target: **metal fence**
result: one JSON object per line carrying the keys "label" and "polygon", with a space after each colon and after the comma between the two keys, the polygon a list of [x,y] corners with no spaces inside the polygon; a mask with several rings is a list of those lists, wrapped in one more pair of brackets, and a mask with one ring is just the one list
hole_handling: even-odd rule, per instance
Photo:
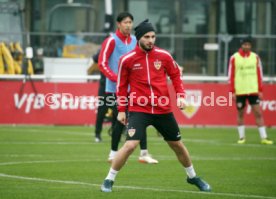
{"label": "metal fence", "polygon": [[[185,74],[208,76],[227,76],[228,61],[231,55],[239,49],[240,45],[240,40],[247,35],[191,35],[183,34],[179,35],[173,34],[158,34],[157,37],[156,45],[171,52],[177,62],[184,67]],[[82,53],[82,57],[89,57],[97,50],[107,35],[103,33],[2,33],[0,35],[0,42],[10,42],[14,40],[14,38],[22,38],[22,41],[18,41],[24,46],[33,46],[35,56],[34,61],[36,61],[37,55],[47,57],[62,57],[66,56],[77,57],[81,57],[81,56],[69,54],[64,52],[66,50],[65,46],[72,45],[78,46],[73,53]],[[252,35],[253,41],[253,51],[260,55],[263,65],[263,71],[265,76],[272,77],[276,76],[276,36],[260,35]],[[39,70],[36,71],[43,74],[43,68]]]}
{"label": "metal fence", "polygon": [[[205,75],[212,75],[221,76],[227,75],[228,69],[228,62],[231,55],[235,53],[240,47],[240,40],[248,35],[236,35],[234,36],[228,35],[160,35],[159,36],[157,43],[161,47],[165,48],[171,52],[179,63],[179,64],[184,66],[185,72],[190,74]],[[272,77],[276,75],[276,36],[258,35],[253,35],[253,46],[252,51],[256,52],[260,57],[262,61],[264,75]]]}

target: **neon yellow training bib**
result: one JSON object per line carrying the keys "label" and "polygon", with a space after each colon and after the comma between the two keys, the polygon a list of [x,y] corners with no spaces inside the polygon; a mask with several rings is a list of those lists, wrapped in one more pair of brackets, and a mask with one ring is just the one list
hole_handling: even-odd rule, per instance
{"label": "neon yellow training bib", "polygon": [[242,57],[238,52],[234,54],[235,60],[235,80],[234,78],[235,92],[238,96],[239,95],[254,93],[258,93],[258,85],[257,64],[257,56],[255,53],[251,52],[249,57]]}

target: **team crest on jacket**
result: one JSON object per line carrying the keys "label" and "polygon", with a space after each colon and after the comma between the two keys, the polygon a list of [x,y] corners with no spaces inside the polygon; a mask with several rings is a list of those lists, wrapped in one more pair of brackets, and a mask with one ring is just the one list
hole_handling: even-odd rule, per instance
{"label": "team crest on jacket", "polygon": [[132,128],[128,130],[128,135],[131,137],[133,137],[136,131],[137,130]]}
{"label": "team crest on jacket", "polygon": [[158,60],[157,59],[154,63],[154,67],[158,70],[161,68],[162,62]]}

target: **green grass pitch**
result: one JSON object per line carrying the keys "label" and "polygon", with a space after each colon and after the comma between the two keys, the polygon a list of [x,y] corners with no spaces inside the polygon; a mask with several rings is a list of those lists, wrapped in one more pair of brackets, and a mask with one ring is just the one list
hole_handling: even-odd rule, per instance
{"label": "green grass pitch", "polygon": [[[103,132],[103,143],[94,143],[93,127],[67,126],[0,126],[0,199],[7,199],[96,199],[100,198],[109,199],[155,199],[168,198],[177,199],[181,198],[196,199],[276,199],[276,144],[269,146],[261,145],[257,128],[246,128],[247,143],[243,145],[236,144],[238,135],[235,128],[181,128],[182,140],[188,148],[192,158],[194,166],[198,175],[211,184],[213,190],[210,194],[198,191],[196,187],[186,183],[186,174],[174,155],[162,138],[158,136],[153,128],[148,128],[148,147],[151,154],[159,160],[159,164],[153,165],[142,164],[138,162],[139,149],[137,149],[117,176],[112,193],[104,193],[100,192],[100,186],[106,176],[110,166],[107,162],[107,158],[110,148],[110,138],[105,128]],[[276,129],[271,128],[267,130],[270,138],[276,142]]]}

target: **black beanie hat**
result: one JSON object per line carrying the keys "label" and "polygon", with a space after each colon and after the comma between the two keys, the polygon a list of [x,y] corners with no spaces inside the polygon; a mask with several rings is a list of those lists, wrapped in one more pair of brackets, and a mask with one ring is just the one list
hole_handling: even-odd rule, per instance
{"label": "black beanie hat", "polygon": [[245,43],[251,43],[252,45],[252,39],[249,35],[248,37],[246,37],[240,40],[240,43],[241,45]]}
{"label": "black beanie hat", "polygon": [[147,33],[152,31],[156,32],[155,31],[152,25],[149,21],[148,19],[145,20],[135,27],[135,35],[138,42],[142,36]]}

